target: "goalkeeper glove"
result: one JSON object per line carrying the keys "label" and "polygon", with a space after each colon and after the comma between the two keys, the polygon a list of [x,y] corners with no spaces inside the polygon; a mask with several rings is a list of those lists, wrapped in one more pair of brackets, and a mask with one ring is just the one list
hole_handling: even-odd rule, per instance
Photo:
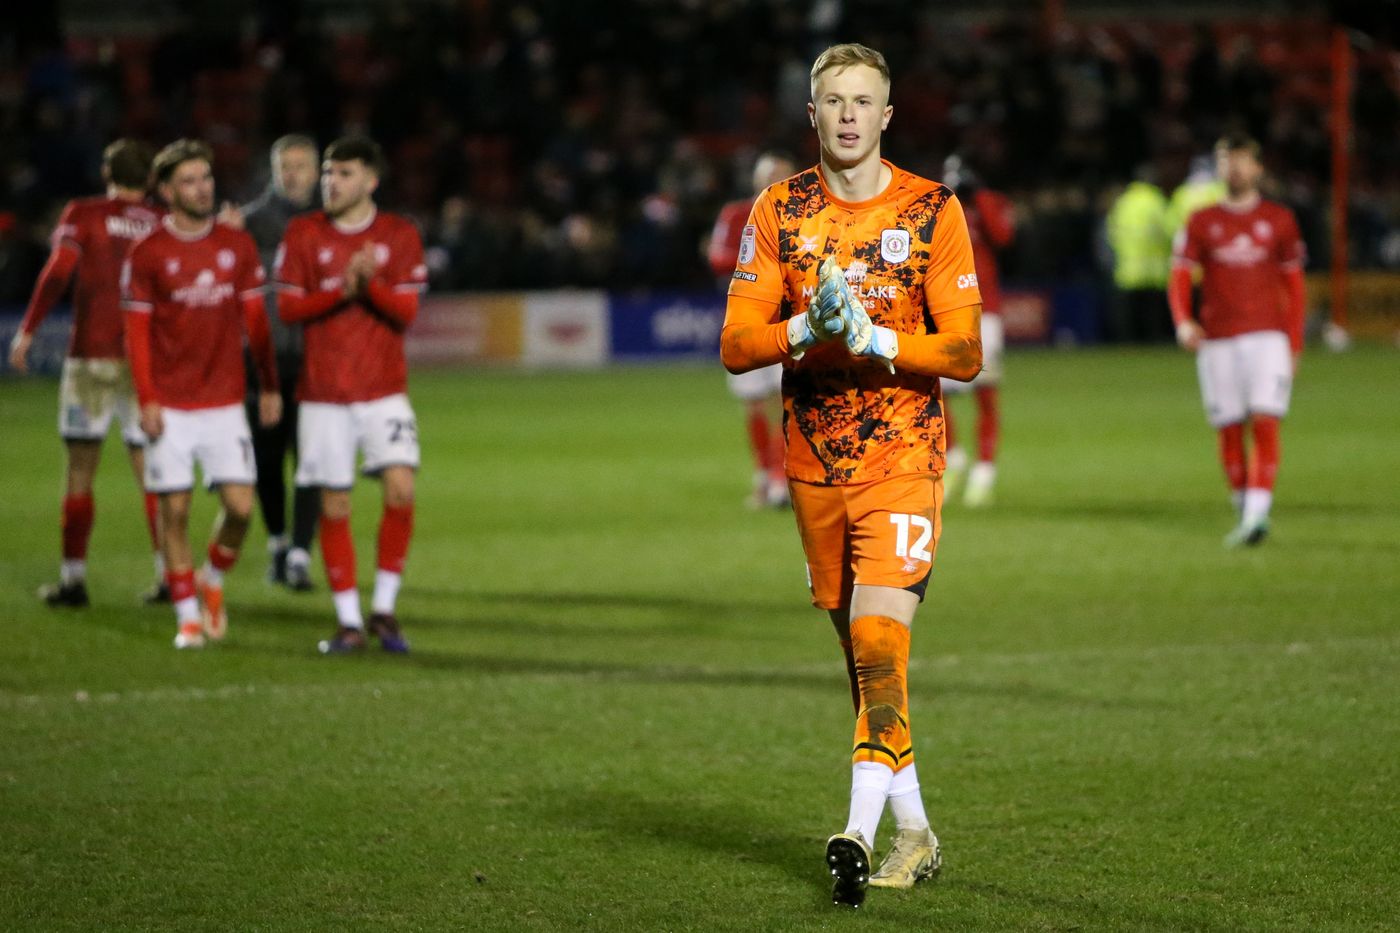
{"label": "goalkeeper glove", "polygon": [[833,258],[829,256],[823,263],[819,271],[819,285],[805,313],[790,318],[788,324],[788,335],[791,353],[794,359],[800,359],[807,349],[819,342],[830,340],[841,335],[845,326],[843,315],[843,299],[841,288],[844,284],[844,276]]}
{"label": "goalkeeper glove", "polygon": [[885,365],[892,375],[895,371],[892,360],[898,355],[898,341],[896,333],[892,330],[872,323],[862,301],[857,297],[844,276],[838,269],[839,285],[841,296],[842,318],[846,344],[852,355],[876,358]]}

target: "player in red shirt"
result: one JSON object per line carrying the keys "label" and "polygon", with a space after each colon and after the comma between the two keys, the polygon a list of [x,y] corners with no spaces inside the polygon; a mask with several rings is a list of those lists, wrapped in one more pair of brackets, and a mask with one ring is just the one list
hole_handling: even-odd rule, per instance
{"label": "player in red shirt", "polygon": [[[27,372],[27,356],[35,331],[73,283],[74,323],[60,388],[59,431],[67,451],[66,483],[62,507],[62,560],[59,584],[42,587],[39,595],[52,606],[87,606],[89,599],[85,583],[87,550],[95,513],[93,485],[103,442],[114,416],[122,423],[122,433],[138,483],[142,477],[144,442],[124,348],[119,279],[122,264],[132,244],[149,233],[159,220],[160,211],[145,201],[152,154],[144,144],[123,138],[105,148],[101,173],[106,184],[106,196],[71,201],[65,208],[53,235],[52,252],[39,277],[25,315],[10,348],[9,363],[19,373]],[[154,494],[145,494],[147,524],[155,554],[157,583],[144,598],[150,603],[166,599]]]}
{"label": "player in red shirt", "polygon": [[[274,357],[263,301],[264,276],[254,241],[244,232],[216,223],[211,149],[202,142],[178,139],[156,155],[153,172],[158,191],[171,210],[158,228],[132,249],[123,271],[123,304],[127,319],[127,347],[140,406],[142,428],[151,440],[145,463],[145,487],[159,496],[169,586],[177,618],[176,648],[202,648],[206,638],[223,639],[228,624],[223,591],[224,575],[236,561],[249,524],[255,475],[251,435],[243,404],[246,380],[242,350],[245,335],[257,366],[261,386],[260,421],[275,424],[282,411]],[[196,462],[208,487],[218,489],[222,507],[207,549],[207,561],[196,582],[188,526]]]}
{"label": "player in red shirt", "polygon": [[295,217],[288,225],[275,269],[279,314],[287,324],[303,324],[304,361],[299,390],[299,462],[295,484],[322,488],[321,546],[339,624],[336,633],[318,646],[323,653],[346,653],[364,648],[366,636],[356,578],[355,553],[349,523],[357,452],[363,455],[362,471],[382,480],[383,510],[378,539],[378,564],[368,627],[388,652],[408,651],[394,611],[412,531],[415,477],[420,458],[416,421],[407,393],[404,333],[415,318],[427,279],[421,237],[406,218],[378,210],[373,198],[384,166],[380,148],[371,140],[351,136],[332,143],[324,152],[321,184],[324,209]]}
{"label": "player in red shirt", "polygon": [[[951,492],[960,474],[967,472],[964,501],[968,506],[978,507],[990,504],[996,475],[995,457],[999,438],[999,386],[1003,369],[1004,330],[1001,315],[1001,296],[997,253],[1011,244],[1016,233],[1013,205],[1004,195],[984,186],[962,156],[952,155],[944,162],[944,182],[956,191],[964,204],[975,264],[977,281],[983,300],[981,327],[984,369],[971,383],[942,379],[942,387],[949,402],[944,411],[948,462],[946,481]],[[978,410],[978,458],[967,471],[967,453],[956,442],[951,396],[965,392],[971,388]]]}
{"label": "player in red shirt", "polygon": [[[782,430],[781,363],[738,374],[726,374],[730,391],[745,404],[747,432],[756,467],[750,504],[754,508],[770,507],[785,508],[790,501],[784,466],[784,440]],[[727,286],[737,263],[741,239],[753,202],[753,197],[730,201],[720,210],[708,244],[707,256],[712,272]],[[752,191],[755,196],[771,185],[795,173],[797,164],[790,156],[769,150],[758,157],[752,169]]]}
{"label": "player in red shirt", "polygon": [[[1225,546],[1258,545],[1267,537],[1274,484],[1280,458],[1279,424],[1288,411],[1297,358],[1302,348],[1305,302],[1303,273],[1305,250],[1294,215],[1285,205],[1261,198],[1259,187],[1264,172],[1257,142],[1240,134],[1222,139],[1216,146],[1217,168],[1228,190],[1223,201],[1193,213],[1176,239],[1168,296],[1180,346],[1196,353],[1201,390],[1208,421],[1218,431],[1220,455],[1240,522],[1225,538]],[[1201,299],[1198,321],[1192,309],[1192,272],[1201,272]],[[1249,425],[1254,447],[1245,455],[1245,424]]]}

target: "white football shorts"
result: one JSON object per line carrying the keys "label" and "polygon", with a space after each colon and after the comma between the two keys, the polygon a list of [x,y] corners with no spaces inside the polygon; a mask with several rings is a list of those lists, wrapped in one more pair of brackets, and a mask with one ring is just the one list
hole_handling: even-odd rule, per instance
{"label": "white football shorts", "polygon": [[1286,334],[1281,331],[1270,330],[1245,333],[1234,337],[1203,341],[1197,354],[1198,373],[1205,412],[1211,426],[1217,428],[1244,421],[1249,414],[1262,414],[1282,418],[1287,414],[1290,402],[1293,370],[1291,348]]}
{"label": "white football shorts", "polygon": [[297,486],[316,486],[344,490],[353,487],[357,452],[363,456],[362,473],[374,476],[389,466],[402,465],[417,469],[421,459],[415,416],[407,396],[401,393],[366,402],[343,404],[304,402],[299,405]]}
{"label": "white football shorts", "polygon": [[1003,374],[1004,328],[1001,314],[983,312],[981,318],[981,337],[983,360],[983,369],[971,382],[961,382],[940,377],[940,383],[945,394],[954,394],[964,392],[977,385],[999,386]]}
{"label": "white football shorts", "polygon": [[777,395],[781,390],[783,364],[779,363],[738,374],[727,373],[729,389],[734,396],[743,401],[758,401]]}
{"label": "white football shorts", "polygon": [[120,422],[123,441],[130,446],[144,446],[147,440],[139,425],[139,410],[128,362],[121,359],[87,359],[65,358],[62,370],[59,399],[59,433],[64,440],[99,441],[106,437],[114,416]]}
{"label": "white football shorts", "polygon": [[145,457],[145,486],[148,492],[166,493],[190,490],[194,488],[194,466],[198,461],[207,488],[223,485],[252,485],[257,478],[250,431],[243,404],[218,407],[187,410],[166,407],[162,409],[163,434],[147,446]]}

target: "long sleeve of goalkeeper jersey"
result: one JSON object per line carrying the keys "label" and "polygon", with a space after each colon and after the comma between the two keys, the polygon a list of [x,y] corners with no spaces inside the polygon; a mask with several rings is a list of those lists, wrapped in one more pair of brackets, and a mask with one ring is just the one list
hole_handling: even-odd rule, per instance
{"label": "long sleeve of goalkeeper jersey", "polygon": [[778,312],[778,304],[740,295],[732,295],[728,298],[725,321],[721,333],[721,360],[727,370],[736,374],[774,364],[788,358],[790,351],[786,322],[776,320]]}
{"label": "long sleeve of goalkeeper jersey", "polygon": [[980,337],[981,304],[977,304],[932,313],[936,332],[918,335],[897,333],[898,353],[893,362],[896,369],[919,374],[944,377],[960,381],[969,381],[979,373],[982,367],[982,349]]}

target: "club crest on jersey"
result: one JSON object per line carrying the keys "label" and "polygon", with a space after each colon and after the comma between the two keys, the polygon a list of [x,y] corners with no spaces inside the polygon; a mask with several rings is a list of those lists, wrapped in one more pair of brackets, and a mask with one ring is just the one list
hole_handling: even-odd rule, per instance
{"label": "club crest on jersey", "polygon": [[1257,239],[1262,240],[1267,240],[1271,238],[1273,230],[1271,225],[1267,220],[1256,220],[1253,226],[1253,231]]}
{"label": "club crest on jersey", "polygon": [[168,275],[177,275],[180,269],[180,261],[174,257],[166,260],[165,268]]}
{"label": "club crest on jersey", "polygon": [[382,266],[388,262],[390,255],[390,250],[387,244],[381,243],[374,243],[374,253],[376,264]]}
{"label": "club crest on jersey", "polygon": [[746,264],[752,262],[756,254],[756,225],[746,225],[742,230],[738,255],[738,264]]}
{"label": "club crest on jersey", "polygon": [[881,256],[888,263],[899,263],[908,259],[910,250],[910,233],[906,230],[895,228],[886,228],[881,235]]}
{"label": "club crest on jersey", "polygon": [[318,252],[317,257],[318,263],[322,265],[328,265],[334,257],[334,251],[329,247],[322,247]]}
{"label": "club crest on jersey", "polygon": [[225,248],[218,251],[216,257],[216,263],[221,270],[227,271],[233,269],[237,260],[234,252],[230,249]]}

